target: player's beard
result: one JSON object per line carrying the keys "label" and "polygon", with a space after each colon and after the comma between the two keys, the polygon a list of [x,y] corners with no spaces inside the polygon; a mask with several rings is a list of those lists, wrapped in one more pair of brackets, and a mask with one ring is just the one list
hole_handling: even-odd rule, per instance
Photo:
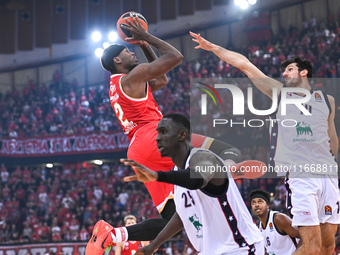
{"label": "player's beard", "polygon": [[286,86],[289,87],[300,87],[298,86],[302,84],[302,79],[299,73],[297,78],[288,78],[288,80],[286,82]]}

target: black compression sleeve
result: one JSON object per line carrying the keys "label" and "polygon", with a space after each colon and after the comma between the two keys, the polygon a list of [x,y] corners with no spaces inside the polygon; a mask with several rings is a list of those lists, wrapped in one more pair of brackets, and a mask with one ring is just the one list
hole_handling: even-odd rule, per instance
{"label": "black compression sleeve", "polygon": [[193,190],[195,189],[199,189],[203,187],[204,181],[202,176],[198,174],[196,175],[194,179],[190,174],[190,169],[181,169],[183,170],[173,171],[164,172],[162,171],[158,171],[158,177],[157,181],[162,182],[173,184]]}
{"label": "black compression sleeve", "polygon": [[156,219],[149,219],[145,220],[140,223],[132,225],[126,227],[128,232],[128,240],[131,241],[147,241],[154,240],[163,228],[165,227],[169,220],[162,218],[163,219],[158,218]]}

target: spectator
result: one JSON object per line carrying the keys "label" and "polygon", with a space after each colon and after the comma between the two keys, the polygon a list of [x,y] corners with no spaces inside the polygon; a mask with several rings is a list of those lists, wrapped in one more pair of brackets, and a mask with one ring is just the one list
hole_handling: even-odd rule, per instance
{"label": "spectator", "polygon": [[9,177],[9,172],[8,172],[6,167],[5,167],[3,163],[1,166],[0,172],[1,170],[1,179],[2,183],[6,183],[8,181]]}
{"label": "spectator", "polygon": [[80,231],[79,236],[81,241],[88,241],[90,237],[90,235],[88,231],[86,230],[85,226],[83,226]]}
{"label": "spectator", "polygon": [[93,193],[97,200],[101,200],[103,192],[98,186],[95,186],[94,189]]}
{"label": "spectator", "polygon": [[31,240],[31,235],[33,231],[30,225],[29,226],[29,222],[25,222],[24,225],[24,227],[21,238],[21,241],[25,243],[29,243]]}
{"label": "spectator", "polygon": [[62,203],[65,208],[69,209],[73,207],[74,201],[71,197],[69,193],[67,193],[65,197],[62,199]]}
{"label": "spectator", "polygon": [[119,206],[123,208],[123,206],[124,208],[126,204],[129,197],[129,196],[125,189],[124,188],[120,194],[119,194],[117,199],[119,203]]}
{"label": "spectator", "polygon": [[16,225],[14,224],[12,224],[11,227],[9,234],[10,243],[18,243],[20,239],[19,231],[18,230]]}
{"label": "spectator", "polygon": [[57,222],[57,218],[54,218],[52,224],[51,232],[52,236],[51,237],[51,241],[57,242],[55,241],[60,241],[62,240],[61,235],[61,229],[58,225]]}

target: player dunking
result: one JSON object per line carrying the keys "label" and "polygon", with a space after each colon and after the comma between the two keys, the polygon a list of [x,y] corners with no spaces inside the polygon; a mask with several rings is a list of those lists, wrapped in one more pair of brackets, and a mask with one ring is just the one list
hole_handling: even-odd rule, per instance
{"label": "player dunking", "polygon": [[[127,154],[128,158],[132,159],[154,170],[170,171],[174,165],[170,158],[162,158],[157,148],[155,139],[157,135],[156,128],[162,114],[152,95],[153,92],[165,86],[168,82],[165,74],[179,64],[183,58],[182,54],[171,45],[150,34],[142,27],[137,18],[132,18],[134,23],[127,21],[131,26],[127,28],[133,36],[126,41],[136,40],[140,41],[139,45],[147,59],[149,63],[138,64],[135,54],[122,45],[115,44],[105,49],[101,61],[103,68],[112,73],[110,83],[110,101],[124,132],[128,136],[130,143]],[[137,241],[153,240],[175,213],[175,208],[173,200],[173,185],[165,183],[150,182],[145,185],[149,192],[154,203],[162,216],[160,219],[149,219],[132,226],[120,228],[114,228],[103,221],[99,221],[94,228],[94,232],[86,248],[86,254],[101,254],[107,247],[118,242],[130,240]],[[193,138],[193,146],[202,147],[212,150],[223,158],[238,162],[240,154],[239,150],[225,143],[196,134]],[[96,241],[98,237],[110,233],[104,245]],[[149,45],[154,46],[160,54],[159,59]]]}
{"label": "player dunking", "polygon": [[151,255],[158,249],[160,245],[179,231],[184,228],[192,245],[202,255],[220,255],[224,254],[253,255],[264,255],[263,239],[250,214],[230,173],[221,171],[202,171],[198,170],[208,167],[225,167],[225,161],[209,150],[197,148],[192,148],[190,141],[191,135],[190,122],[185,116],[178,114],[170,114],[163,117],[157,127],[158,135],[156,139],[162,157],[170,157],[175,164],[173,171],[164,172],[160,171],[155,172],[150,170],[130,159],[122,159],[125,165],[130,165],[135,169],[137,174],[133,176],[125,177],[123,181],[136,181],[144,182],[155,181],[175,184],[174,197],[176,212],[170,221],[151,244],[141,249],[137,254]]}
{"label": "player dunking", "polygon": [[301,238],[298,230],[292,226],[291,219],[286,215],[276,211],[269,210],[270,198],[269,193],[263,190],[252,190],[249,195],[253,212],[259,217],[260,221],[259,227],[263,237],[264,237],[264,243],[266,250],[268,254],[283,255],[290,255],[296,250],[297,244],[296,238]]}
{"label": "player dunking", "polygon": [[[123,242],[117,243],[117,244],[115,248],[115,255],[134,255],[140,248],[149,244],[149,242],[148,241],[144,242],[138,241],[125,241],[127,242]],[[135,216],[131,215],[127,215],[124,219],[125,226],[129,226],[134,225],[137,223],[137,220]]]}
{"label": "player dunking", "polygon": [[[308,79],[313,78],[313,67],[311,61],[295,57],[282,62],[281,66],[287,87],[304,89],[310,92],[310,99],[300,108],[293,104],[287,105],[286,114],[282,114],[282,106],[281,101],[273,118],[282,121],[289,119],[297,120],[296,128],[285,127],[276,122],[271,129],[271,145],[270,160],[273,165],[292,169],[286,177],[288,206],[293,217],[292,222],[293,226],[298,226],[302,241],[302,246],[295,251],[293,255],[312,254],[332,255],[335,245],[335,235],[340,219],[340,199],[337,168],[338,140],[334,122],[335,112],[335,99],[321,91],[312,90]],[[190,32],[193,40],[199,44],[196,49],[200,48],[211,51],[223,60],[243,71],[252,81],[259,90],[271,98],[281,95],[283,84],[265,75],[243,55],[227,50],[208,41],[197,34]],[[294,100],[302,100],[308,93],[287,93],[282,96]],[[278,93],[273,95],[274,88]],[[307,108],[310,114],[308,115]]]}

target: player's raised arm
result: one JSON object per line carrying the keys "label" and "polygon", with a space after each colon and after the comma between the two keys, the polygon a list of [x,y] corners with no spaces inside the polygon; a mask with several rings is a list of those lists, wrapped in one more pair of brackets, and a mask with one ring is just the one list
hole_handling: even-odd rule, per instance
{"label": "player's raised arm", "polygon": [[145,28],[139,22],[138,18],[134,17],[132,22],[127,19],[130,27],[124,28],[131,31],[132,37],[126,39],[127,42],[136,40],[139,41],[141,40],[146,42],[155,47],[160,54],[160,57],[149,63],[140,64],[130,72],[124,77],[123,82],[127,84],[137,83],[144,82],[157,78],[163,75],[172,69],[179,64],[183,60],[183,56],[177,49],[166,42],[154,36],[147,32]]}
{"label": "player's raised arm", "polygon": [[271,98],[272,98],[272,92],[273,88],[277,88],[277,94],[279,95],[280,91],[283,86],[283,84],[267,76],[244,56],[236,52],[231,51],[212,43],[205,39],[199,34],[194,33],[190,32],[193,41],[198,43],[199,45],[196,46],[195,49],[202,49],[213,52],[216,55],[221,59],[236,67],[246,74],[251,80],[258,89],[265,94]]}
{"label": "player's raised arm", "polygon": [[[149,44],[145,41],[140,41],[137,45],[141,48],[148,62],[150,63],[154,61],[158,58],[157,56]],[[159,77],[152,80],[149,80],[149,84],[152,92],[156,91],[160,89],[168,84],[168,79],[165,73]]]}

